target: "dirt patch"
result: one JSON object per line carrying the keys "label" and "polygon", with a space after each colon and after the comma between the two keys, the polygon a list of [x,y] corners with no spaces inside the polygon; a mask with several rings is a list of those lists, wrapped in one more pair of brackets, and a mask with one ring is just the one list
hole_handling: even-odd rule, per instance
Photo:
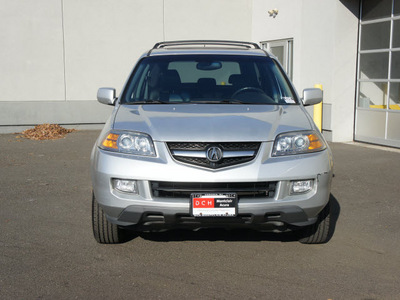
{"label": "dirt patch", "polygon": [[75,129],[67,129],[60,126],[56,124],[39,124],[41,125],[36,125],[34,128],[23,131],[19,137],[22,137],[33,140],[47,140],[64,138],[67,134],[76,131]]}

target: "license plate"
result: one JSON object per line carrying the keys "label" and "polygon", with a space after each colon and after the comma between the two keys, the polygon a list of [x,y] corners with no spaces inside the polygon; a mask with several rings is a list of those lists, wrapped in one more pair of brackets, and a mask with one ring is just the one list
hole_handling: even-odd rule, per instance
{"label": "license plate", "polygon": [[237,194],[235,193],[193,193],[191,196],[191,212],[192,216],[197,217],[233,217],[237,215]]}

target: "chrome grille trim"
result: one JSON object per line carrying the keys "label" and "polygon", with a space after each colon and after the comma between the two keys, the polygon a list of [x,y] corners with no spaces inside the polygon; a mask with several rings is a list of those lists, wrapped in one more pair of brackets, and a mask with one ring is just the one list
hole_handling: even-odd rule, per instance
{"label": "chrome grille trim", "polygon": [[[173,156],[193,157],[202,158],[206,158],[206,152],[204,151],[197,151],[199,150],[194,151],[176,150],[172,150],[171,152]],[[255,152],[256,151],[223,151],[223,158],[244,157],[254,156]]]}
{"label": "chrome grille trim", "polygon": [[[254,159],[257,154],[261,144],[260,142],[224,142],[220,143],[192,142],[166,142],[167,146],[173,158],[180,162],[205,168],[216,169],[240,164],[248,162]],[[217,147],[221,149],[223,154],[222,159],[216,162],[211,162],[207,157],[207,150],[211,147]]]}

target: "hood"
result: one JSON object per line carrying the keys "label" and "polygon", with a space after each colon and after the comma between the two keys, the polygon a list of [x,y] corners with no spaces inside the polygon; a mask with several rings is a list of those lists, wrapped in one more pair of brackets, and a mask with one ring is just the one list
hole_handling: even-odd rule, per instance
{"label": "hood", "polygon": [[168,105],[157,104],[155,105],[121,105],[116,112],[113,129],[130,130],[149,134],[154,141],[171,142],[177,142],[181,141],[192,142],[196,141],[209,142],[256,141],[273,141],[277,135],[284,132],[313,129],[304,109],[298,105],[245,105],[223,104],[190,104]]}

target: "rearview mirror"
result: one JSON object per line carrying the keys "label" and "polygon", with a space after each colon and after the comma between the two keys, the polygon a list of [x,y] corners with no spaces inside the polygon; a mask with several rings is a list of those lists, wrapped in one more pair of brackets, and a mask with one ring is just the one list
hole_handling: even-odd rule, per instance
{"label": "rearview mirror", "polygon": [[113,88],[99,88],[97,94],[97,99],[100,103],[109,105],[113,105],[115,104],[116,96],[116,90]]}
{"label": "rearview mirror", "polygon": [[323,101],[323,92],[321,89],[317,88],[309,88],[303,90],[303,99],[302,99],[304,106],[308,106],[317,104]]}
{"label": "rearview mirror", "polygon": [[217,70],[222,68],[222,63],[218,61],[212,61],[214,62],[207,61],[203,61],[205,62],[201,62],[197,63],[196,67],[198,70],[207,71],[213,70]]}

